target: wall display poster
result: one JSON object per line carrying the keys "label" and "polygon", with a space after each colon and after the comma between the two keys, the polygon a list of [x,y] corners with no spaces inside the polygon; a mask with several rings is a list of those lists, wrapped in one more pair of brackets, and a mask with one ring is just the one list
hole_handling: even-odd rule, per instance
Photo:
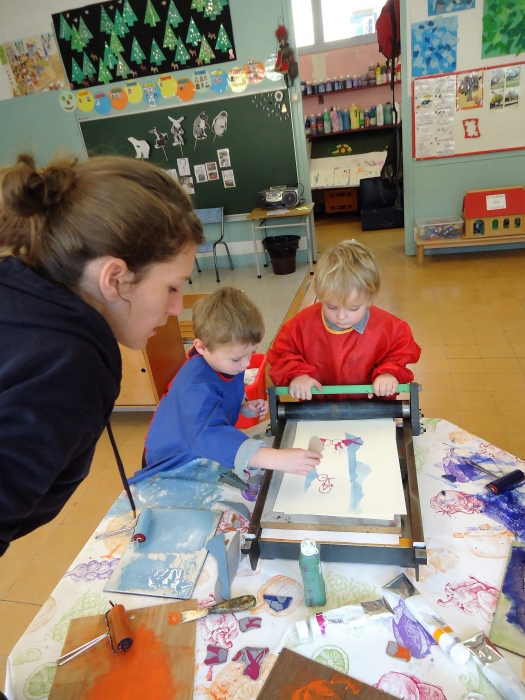
{"label": "wall display poster", "polygon": [[236,187],[235,178],[233,169],[222,170],[222,176],[225,189],[226,188],[232,188]]}
{"label": "wall display poster", "polygon": [[456,75],[422,79],[414,82],[414,117],[415,157],[419,158],[453,154],[455,150],[454,133],[454,116],[456,105]]}
{"label": "wall display poster", "polygon": [[50,33],[4,43],[0,48],[0,60],[7,74],[10,83],[13,96],[16,97],[44,91],[59,90],[69,87],[61,63],[54,36]]}
{"label": "wall display poster", "polygon": [[428,0],[428,15],[431,16],[445,13],[471,9],[475,8],[475,0]]}
{"label": "wall display poster", "polygon": [[523,26],[525,22],[525,5],[523,0],[484,0],[482,31],[482,49],[481,58],[488,58],[509,55],[518,55],[525,50],[525,32],[523,32]]}
{"label": "wall display poster", "polygon": [[217,164],[216,162],[210,162],[205,164],[208,178],[209,181],[219,180],[219,173],[218,169]]}
{"label": "wall display poster", "polygon": [[184,190],[187,194],[195,194],[194,182],[193,177],[189,176],[181,176],[180,178],[180,182]]}
{"label": "wall display poster", "polygon": [[521,70],[521,66],[508,66],[490,71],[491,78],[490,81],[491,89],[490,108],[495,110],[518,105],[519,101],[519,91]]}
{"label": "wall display poster", "polygon": [[457,48],[457,34],[458,20],[456,15],[451,17],[441,17],[435,20],[429,20],[413,23],[411,28],[412,46],[412,73],[413,77],[453,72],[456,68]]}
{"label": "wall display poster", "polygon": [[456,101],[456,110],[465,110],[483,107],[483,71],[475,71],[473,72],[461,73],[456,76],[456,84],[457,88]]}
{"label": "wall display poster", "polygon": [[235,60],[235,51],[230,9],[228,3],[223,0],[210,0],[198,2],[187,0],[111,0],[57,13],[52,16],[59,49],[69,82],[73,88],[101,85],[134,77],[140,77]]}
{"label": "wall display poster", "polygon": [[190,166],[188,158],[177,158],[177,166],[180,176],[190,176],[191,174]]}
{"label": "wall display poster", "polygon": [[195,176],[195,180],[197,184],[207,182],[208,178],[207,169],[205,164],[199,164],[194,166]]}
{"label": "wall display poster", "polygon": [[230,167],[231,163],[229,149],[225,148],[226,149],[221,149],[217,150],[217,154],[219,162],[220,168],[226,168]]}

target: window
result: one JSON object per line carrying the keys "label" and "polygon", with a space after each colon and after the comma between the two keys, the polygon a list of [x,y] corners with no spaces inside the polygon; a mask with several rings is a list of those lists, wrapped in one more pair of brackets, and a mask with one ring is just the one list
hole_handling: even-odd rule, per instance
{"label": "window", "polygon": [[516,228],[520,228],[521,224],[521,219],[520,217],[516,217],[514,221],[514,227]]}
{"label": "window", "polygon": [[474,222],[473,227],[473,233],[476,234],[483,235],[484,233],[484,224],[483,220],[479,219]]}
{"label": "window", "polygon": [[499,223],[497,219],[494,219],[492,222],[492,228],[493,230],[497,230],[499,226]]}
{"label": "window", "polygon": [[503,227],[504,229],[508,229],[510,225],[510,222],[508,218],[505,218],[503,222]]}

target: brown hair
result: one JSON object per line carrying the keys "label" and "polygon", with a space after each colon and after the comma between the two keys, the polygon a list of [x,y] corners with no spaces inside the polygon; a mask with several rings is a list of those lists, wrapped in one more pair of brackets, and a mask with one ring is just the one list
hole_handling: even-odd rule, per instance
{"label": "brown hair", "polygon": [[187,244],[203,244],[202,225],[194,212],[191,201],[179,185],[160,168],[145,162],[118,156],[98,156],[81,163],[72,158],[54,159],[47,167],[37,170],[32,155],[18,155],[16,165],[0,170],[0,249],[19,258],[32,267],[43,271],[52,279],[74,289],[80,282],[85,266],[90,260],[107,255],[122,258],[138,282],[150,265],[173,259]]}
{"label": "brown hair", "polygon": [[356,240],[346,240],[326,250],[318,261],[316,273],[314,280],[315,292],[318,299],[323,302],[331,301],[344,303],[351,294],[357,293],[371,302],[380,290],[380,274],[377,262],[370,250]]}
{"label": "brown hair", "polygon": [[193,325],[195,337],[203,342],[208,351],[212,351],[221,346],[237,344],[242,345],[256,345],[261,341],[264,335],[264,324],[261,312],[243,291],[230,287],[225,287],[209,295],[198,300],[193,308]]}

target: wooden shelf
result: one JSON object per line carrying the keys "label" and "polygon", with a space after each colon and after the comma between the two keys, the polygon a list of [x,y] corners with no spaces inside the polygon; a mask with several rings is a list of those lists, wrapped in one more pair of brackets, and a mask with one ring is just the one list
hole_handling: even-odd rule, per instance
{"label": "wooden shelf", "polygon": [[[345,88],[338,90],[333,90],[328,92],[322,93],[317,93],[310,95],[302,95],[302,99],[317,97],[319,104],[324,104],[324,97],[349,92],[378,88],[386,86],[390,86],[390,82],[379,84],[369,85],[350,88]],[[396,81],[393,85],[401,85],[401,81]]]}
{"label": "wooden shelf", "polygon": [[525,235],[520,234],[516,235],[497,236],[481,238],[467,238],[443,239],[423,240],[417,237],[415,240],[417,248],[417,262],[422,265],[424,258],[424,250],[428,248],[454,248],[473,247],[503,244],[525,242]]}
{"label": "wooden shelf", "polygon": [[398,124],[390,124],[392,125],[373,126],[360,128],[358,129],[343,130],[335,132],[311,135],[306,138],[309,139],[313,139],[324,138],[333,136],[337,136],[344,134],[354,134],[376,130],[391,129],[395,128]]}

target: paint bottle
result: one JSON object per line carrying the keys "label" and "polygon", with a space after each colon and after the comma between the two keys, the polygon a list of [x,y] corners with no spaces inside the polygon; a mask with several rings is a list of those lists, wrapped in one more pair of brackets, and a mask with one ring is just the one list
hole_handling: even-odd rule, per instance
{"label": "paint bottle", "polygon": [[343,115],[340,106],[338,106],[337,109],[338,116],[339,122],[339,129],[340,131],[343,130]]}
{"label": "paint bottle", "polygon": [[380,85],[381,83],[381,68],[379,63],[377,63],[377,65],[375,69],[375,73],[376,85]]}
{"label": "paint bottle", "polygon": [[301,542],[299,565],[302,577],[304,590],[304,603],[308,607],[322,606],[326,604],[326,599],[325,586],[321,566],[320,549],[312,539],[306,538]]}
{"label": "paint bottle", "polygon": [[383,126],[384,124],[384,119],[383,106],[382,104],[378,104],[376,110],[377,127],[378,126]]}
{"label": "paint bottle", "polygon": [[311,131],[310,120],[308,116],[306,116],[305,123],[305,133],[306,137],[309,137],[311,135]]}
{"label": "paint bottle", "polygon": [[381,65],[381,82],[382,84],[386,84],[387,80],[386,76],[387,72],[386,62]]}
{"label": "paint bottle", "polygon": [[322,81],[317,84],[317,90],[318,94],[324,94],[326,91],[326,86],[325,82]]}
{"label": "paint bottle", "polygon": [[346,76],[345,89],[351,89],[353,88],[353,84],[351,76],[349,74]]}
{"label": "paint bottle", "polygon": [[395,118],[394,123],[398,124],[401,120],[401,109],[400,105],[397,101],[394,103],[395,111]]}
{"label": "paint bottle", "polygon": [[351,129],[358,129],[359,127],[359,111],[357,105],[356,106],[354,102],[351,107],[350,112],[350,117]]}
{"label": "paint bottle", "polygon": [[310,95],[313,94],[312,84],[311,82],[307,82],[306,84],[305,93],[306,95]]}
{"label": "paint bottle", "polygon": [[317,123],[317,134],[323,134],[324,132],[324,121],[322,113],[318,113],[316,121]]}
{"label": "paint bottle", "polygon": [[386,125],[390,125],[393,123],[392,112],[392,106],[390,102],[387,102],[384,107],[383,113],[384,115],[384,124]]}
{"label": "paint bottle", "polygon": [[317,126],[317,122],[316,118],[314,114],[313,113],[310,117],[310,129],[311,135],[317,135],[318,131]]}
{"label": "paint bottle", "polygon": [[370,111],[370,126],[376,126],[377,124],[377,117],[376,106],[372,104]]}
{"label": "paint bottle", "polygon": [[364,127],[367,128],[370,126],[370,116],[369,111],[365,111],[364,116]]}
{"label": "paint bottle", "polygon": [[333,90],[333,84],[332,80],[328,79],[327,79],[325,84],[325,88],[326,92],[332,92]]}
{"label": "paint bottle", "polygon": [[331,120],[330,115],[326,107],[325,108],[323,118],[324,133],[327,134],[331,133],[332,129],[331,128]]}
{"label": "paint bottle", "polygon": [[359,128],[364,128],[365,124],[365,112],[361,110],[359,113]]}
{"label": "paint bottle", "polygon": [[343,126],[343,130],[348,131],[346,130],[350,130],[350,116],[349,111],[350,110],[346,109],[342,111]]}
{"label": "paint bottle", "polygon": [[395,69],[395,82],[400,82],[401,80],[401,62],[400,57],[397,61]]}

